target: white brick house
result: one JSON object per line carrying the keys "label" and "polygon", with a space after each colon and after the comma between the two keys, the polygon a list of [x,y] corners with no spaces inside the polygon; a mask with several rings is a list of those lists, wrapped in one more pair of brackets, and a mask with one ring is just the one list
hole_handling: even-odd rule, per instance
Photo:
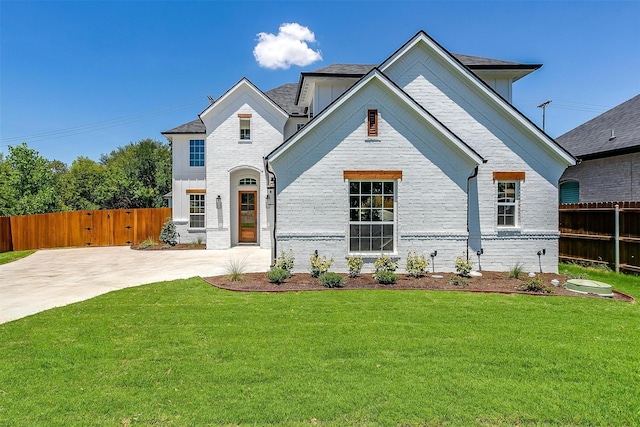
{"label": "white brick house", "polygon": [[370,264],[381,251],[403,260],[410,250],[428,255],[436,253],[434,260],[436,271],[451,271],[457,256],[469,256],[477,266],[479,253],[483,270],[506,270],[521,262],[529,270],[557,271],[558,226],[557,221],[558,179],[574,159],[510,104],[512,83],[541,66],[451,54],[422,31],[379,65],[334,65],[301,75],[298,84],[288,84],[264,93],[244,78],[212,104],[194,121],[163,133],[174,145],[173,213],[182,241],[206,238],[207,248],[221,249],[248,242],[277,251],[292,249],[297,258],[296,270],[307,271],[308,257],[315,251],[335,259],[333,271],[346,271],[347,256],[361,255]]}

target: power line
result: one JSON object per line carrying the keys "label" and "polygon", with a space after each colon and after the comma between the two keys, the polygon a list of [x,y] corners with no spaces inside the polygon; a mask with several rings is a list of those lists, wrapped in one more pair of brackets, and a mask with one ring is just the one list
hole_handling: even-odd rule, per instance
{"label": "power line", "polygon": [[186,99],[174,104],[128,115],[105,120],[87,124],[75,126],[58,130],[48,131],[35,134],[12,137],[2,139],[0,143],[0,147],[14,143],[18,143],[27,140],[30,142],[39,142],[67,137],[79,135],[85,133],[93,132],[120,126],[169,113],[186,109],[203,103],[199,101],[195,102],[195,98]]}

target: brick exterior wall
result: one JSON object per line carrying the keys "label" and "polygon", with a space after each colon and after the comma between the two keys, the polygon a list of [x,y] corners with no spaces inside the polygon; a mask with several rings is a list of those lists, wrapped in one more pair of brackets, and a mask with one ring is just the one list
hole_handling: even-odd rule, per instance
{"label": "brick exterior wall", "polygon": [[631,154],[584,161],[577,165],[569,167],[562,176],[560,182],[569,181],[579,181],[580,202],[628,201],[640,201],[640,153]]}

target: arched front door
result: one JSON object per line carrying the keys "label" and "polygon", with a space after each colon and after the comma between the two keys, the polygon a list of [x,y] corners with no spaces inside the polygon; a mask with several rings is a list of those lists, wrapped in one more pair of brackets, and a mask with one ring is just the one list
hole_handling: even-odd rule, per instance
{"label": "arched front door", "polygon": [[238,233],[238,241],[241,243],[257,243],[257,192],[255,191],[238,191],[239,196],[238,205],[239,210],[238,215],[239,220],[238,223],[239,228]]}

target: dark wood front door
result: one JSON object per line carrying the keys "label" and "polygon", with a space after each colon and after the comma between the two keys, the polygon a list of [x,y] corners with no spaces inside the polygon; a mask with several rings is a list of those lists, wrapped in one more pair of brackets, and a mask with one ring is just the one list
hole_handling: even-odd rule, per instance
{"label": "dark wood front door", "polygon": [[239,242],[244,243],[257,243],[257,191],[239,191],[239,210],[238,214],[239,232]]}

